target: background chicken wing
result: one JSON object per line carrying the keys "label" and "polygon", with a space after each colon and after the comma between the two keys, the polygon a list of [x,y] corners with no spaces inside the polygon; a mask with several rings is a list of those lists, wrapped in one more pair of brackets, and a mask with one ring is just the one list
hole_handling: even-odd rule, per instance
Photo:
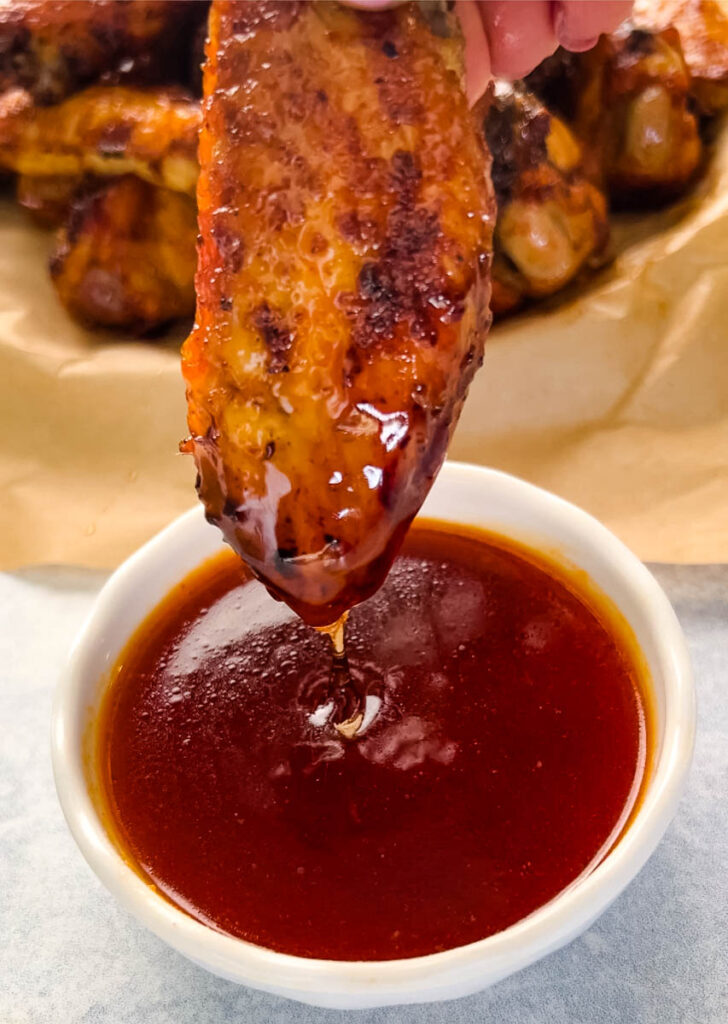
{"label": "background chicken wing", "polygon": [[574,278],[586,264],[596,265],[602,258],[609,235],[605,196],[584,174],[582,146],[563,122],[551,113],[523,86],[497,81],[485,122],[485,135],[492,157],[492,175],[498,209],[494,245],[492,308],[496,316],[515,308],[524,301],[553,294]]}
{"label": "background chicken wing", "polygon": [[709,115],[719,113],[728,107],[728,0],[636,0],[633,12],[633,20],[636,27],[651,31],[673,27],[678,32],[684,57],[691,79],[691,91],[703,113]]}
{"label": "background chicken wing", "polygon": [[0,97],[0,167],[31,177],[80,177],[86,174],[114,176],[130,173],[157,185],[194,195],[198,175],[197,141],[201,118],[199,103],[183,92],[166,88],[142,89],[123,86],[92,86],[54,106],[38,107],[27,92],[13,89]]}
{"label": "background chicken wing", "polygon": [[691,100],[691,79],[683,56],[678,32],[672,27],[659,32],[635,30],[629,22],[616,33],[602,37],[593,49],[583,54],[567,54],[561,50],[528,77],[527,82],[550,108],[560,111],[584,146],[587,157],[586,170],[595,182],[602,183],[617,205],[649,205],[672,199],[690,182],[701,162],[703,149]]}
{"label": "background chicken wing", "polygon": [[155,187],[135,177],[128,176],[111,182],[98,183],[77,195],[73,202],[67,223],[59,233],[50,263],[52,279],[61,300],[72,315],[82,322],[144,333],[171,320],[194,313],[194,276],[196,264],[196,208],[192,199],[174,192]]}
{"label": "background chicken wing", "polygon": [[1,0],[0,5],[0,91],[18,86],[30,92],[36,103],[56,103],[73,91],[101,77],[142,82],[193,80],[193,44],[196,28],[206,17],[207,4],[193,0]]}

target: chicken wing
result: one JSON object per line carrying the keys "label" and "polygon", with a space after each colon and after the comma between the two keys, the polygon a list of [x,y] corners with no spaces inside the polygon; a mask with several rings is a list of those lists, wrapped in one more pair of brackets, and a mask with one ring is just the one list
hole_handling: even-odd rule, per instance
{"label": "chicken wing", "polygon": [[325,625],[380,586],[407,528],[438,472],[470,381],[479,364],[490,319],[488,308],[493,207],[484,142],[462,88],[462,43],[457,23],[444,5],[405,4],[384,12],[364,13],[330,3],[213,1],[204,78],[204,120],[200,143],[199,223],[201,236],[196,327],[183,349],[191,437],[184,447],[196,456],[199,492],[207,514],[258,575],[310,623]]}
{"label": "chicken wing", "polygon": [[196,25],[205,19],[207,5],[196,0],[0,0],[0,92],[18,86],[29,91],[37,103],[57,103],[71,92],[104,75],[140,82],[185,81],[190,71],[190,51]]}
{"label": "chicken wing", "polygon": [[85,191],[73,202],[67,226],[60,230],[51,262],[51,276],[61,301],[73,316],[88,325],[122,328],[137,333],[146,333],[176,318],[194,314],[194,277],[196,262],[196,214],[194,202],[186,196],[153,186],[129,175]]}
{"label": "chicken wing", "polygon": [[708,115],[716,114],[728,108],[728,2],[724,0],[637,0],[633,12],[633,20],[637,27],[654,31],[673,26],[678,32],[685,60],[691,79],[691,90],[702,112]]}
{"label": "chicken wing", "polygon": [[179,90],[161,89],[145,90],[123,86],[93,86],[52,107],[37,107],[27,92],[15,89],[0,96],[0,167],[33,177],[80,177],[85,174],[108,176],[133,174],[153,184],[193,195],[198,175],[197,141],[201,118],[200,103]]}
{"label": "chicken wing", "polygon": [[650,204],[673,199],[687,185],[700,165],[703,149],[690,96],[691,83],[676,30],[669,27],[657,33],[634,29],[628,22],[612,35],[600,37],[599,43],[588,53],[554,57],[526,80],[538,95],[565,115],[589,156],[588,172],[595,180],[603,182],[617,204]]}
{"label": "chicken wing", "polygon": [[529,298],[538,298],[553,294],[569,282],[588,264],[596,265],[603,257],[609,235],[605,196],[584,175],[582,147],[564,123],[546,110],[536,97],[522,86],[496,81],[484,129],[492,160],[492,176],[498,208],[494,242],[492,311],[498,315],[513,309]]}

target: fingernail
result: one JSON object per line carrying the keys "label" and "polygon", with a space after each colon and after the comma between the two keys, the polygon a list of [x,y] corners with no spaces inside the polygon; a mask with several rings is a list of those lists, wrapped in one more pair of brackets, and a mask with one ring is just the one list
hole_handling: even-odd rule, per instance
{"label": "fingernail", "polygon": [[565,48],[573,52],[584,52],[590,50],[597,44],[599,37],[598,35],[582,38],[576,37],[571,34],[569,28],[569,20],[562,6],[555,11],[554,22],[554,31],[559,43]]}
{"label": "fingernail", "polygon": [[557,37],[560,43],[564,48],[573,52],[585,52],[590,50],[595,47],[599,40],[599,36],[594,36],[583,39],[569,37],[568,34],[561,34],[557,33]]}

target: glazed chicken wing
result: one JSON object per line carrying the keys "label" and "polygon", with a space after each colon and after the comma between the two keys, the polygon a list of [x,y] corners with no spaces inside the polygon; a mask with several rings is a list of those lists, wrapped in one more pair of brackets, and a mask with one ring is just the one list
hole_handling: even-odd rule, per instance
{"label": "glazed chicken wing", "polygon": [[269,587],[312,624],[326,625],[379,586],[442,461],[471,378],[480,363],[487,326],[493,206],[483,140],[462,88],[462,42],[455,20],[441,5],[405,4],[379,13],[364,13],[330,3],[216,2],[212,5],[204,84],[204,119],[200,145],[199,224],[201,235],[196,326],[183,351],[191,437],[184,448],[194,453],[205,512]]}
{"label": "glazed chicken wing", "polygon": [[546,110],[536,97],[522,86],[497,81],[484,126],[487,143],[492,157],[492,174],[498,209],[494,242],[492,311],[497,315],[517,307],[525,300],[553,294],[569,282],[588,264],[596,264],[603,255],[609,234],[605,196],[584,174],[582,147],[564,123]]}
{"label": "glazed chicken wing", "polygon": [[628,22],[615,33],[601,37],[596,47],[584,54],[563,55],[558,53],[526,80],[545,102],[564,114],[589,155],[589,174],[604,184],[617,203],[655,203],[672,198],[686,186],[698,168],[703,153],[696,117],[691,107],[690,80],[676,29],[670,27],[658,32],[635,30]]}
{"label": "glazed chicken wing", "polygon": [[196,214],[194,202],[186,196],[153,186],[129,175],[82,192],[73,202],[67,225],[59,233],[51,263],[51,276],[61,301],[74,317],[89,325],[122,328],[139,333],[147,332],[181,316],[191,316],[194,312],[194,275],[196,264]]}
{"label": "glazed chicken wing", "polygon": [[654,31],[671,26],[678,31],[685,60],[691,79],[691,90],[702,112],[709,115],[718,113],[728,108],[728,0],[637,0],[633,12],[633,20],[637,27]]}
{"label": "glazed chicken wing", "polygon": [[204,19],[207,5],[196,0],[0,0],[0,92],[18,86],[29,91],[37,103],[57,103],[71,92],[103,75],[145,82],[185,80],[190,71],[191,42],[197,25]]}
{"label": "glazed chicken wing", "polygon": [[52,107],[36,107],[28,93],[17,89],[0,96],[0,167],[31,177],[79,177],[85,174],[108,176],[133,174],[153,184],[193,195],[198,175],[197,141],[201,118],[200,103],[180,91],[165,89],[146,90],[123,86],[93,86]]}

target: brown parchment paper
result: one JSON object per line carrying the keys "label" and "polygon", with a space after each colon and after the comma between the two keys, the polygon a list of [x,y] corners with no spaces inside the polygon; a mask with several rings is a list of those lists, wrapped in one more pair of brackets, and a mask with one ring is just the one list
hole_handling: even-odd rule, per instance
{"label": "brown parchment paper", "polygon": [[[450,452],[452,457],[499,467],[539,484],[585,507],[612,528],[645,560],[707,562],[728,560],[728,132],[723,133],[706,176],[689,199],[663,213],[619,221],[615,228],[616,262],[576,295],[499,325],[490,334],[484,366],[474,383]],[[131,342],[85,331],[72,323],[58,303],[46,272],[49,235],[30,226],[22,212],[8,201],[0,202],[0,494],[0,569],[36,563],[67,563],[110,568],[194,501],[192,462],[176,452],[185,430],[184,398],[177,355],[184,328],[162,342]]]}

